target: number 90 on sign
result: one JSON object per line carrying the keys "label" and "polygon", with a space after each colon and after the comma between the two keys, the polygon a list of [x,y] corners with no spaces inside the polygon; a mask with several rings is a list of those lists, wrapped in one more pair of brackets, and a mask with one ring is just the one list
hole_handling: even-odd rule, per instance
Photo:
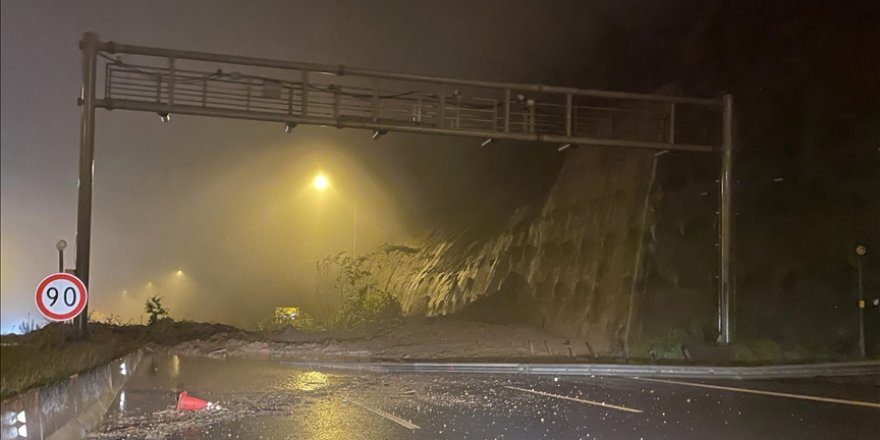
{"label": "number 90 on sign", "polygon": [[87,302],[87,292],[83,282],[74,276],[64,273],[57,273],[44,278],[39,285],[36,292],[36,305],[43,316],[52,321],[64,321],[72,319],[81,313]]}

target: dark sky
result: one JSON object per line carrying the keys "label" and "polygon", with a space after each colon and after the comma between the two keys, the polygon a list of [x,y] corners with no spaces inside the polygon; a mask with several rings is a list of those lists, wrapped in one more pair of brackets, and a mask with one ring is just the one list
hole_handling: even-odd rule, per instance
{"label": "dark sky", "polygon": [[[5,331],[34,311],[32,289],[42,277],[56,268],[55,242],[61,238],[74,242],[79,121],[80,55],[76,42],[87,29],[119,42],[466,78],[512,81],[649,92],[675,80],[687,94],[709,97],[731,90],[737,98],[740,248],[761,256],[763,240],[789,230],[804,209],[821,218],[837,215],[852,239],[868,234],[880,206],[863,188],[878,188],[877,144],[880,139],[880,68],[876,1],[824,2],[744,0],[500,1],[155,1],[147,2],[2,0],[2,71],[0,219],[2,327]],[[268,313],[275,304],[313,304],[314,261],[351,247],[353,205],[358,205],[358,249],[362,252],[385,241],[407,241],[435,229],[457,230],[497,225],[517,206],[533,203],[547,190],[562,159],[553,147],[500,142],[482,150],[473,140],[394,134],[372,143],[367,132],[303,126],[287,136],[277,124],[175,116],[171,124],[161,124],[153,114],[98,110],[92,267],[92,308],[127,318],[138,314],[148,293],[165,294],[174,317],[242,322]],[[309,180],[320,169],[330,175],[335,190],[318,198],[306,188]],[[845,255],[850,243],[821,246]],[[794,238],[813,233],[825,238],[835,233],[795,231]],[[782,175],[786,185],[772,183]]]}

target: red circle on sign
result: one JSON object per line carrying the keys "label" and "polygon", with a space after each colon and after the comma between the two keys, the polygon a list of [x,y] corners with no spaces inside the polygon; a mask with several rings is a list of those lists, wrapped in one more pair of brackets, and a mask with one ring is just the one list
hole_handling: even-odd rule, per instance
{"label": "red circle on sign", "polygon": [[[47,318],[54,321],[63,321],[71,319],[80,314],[87,304],[88,296],[86,288],[83,282],[78,278],[70,274],[64,273],[56,273],[46,277],[40,282],[36,291],[36,304],[41,313]],[[42,301],[43,291],[50,283],[58,280],[65,280],[72,283],[79,291],[80,295],[76,295],[80,302],[69,312],[64,314],[57,314],[50,311]]]}

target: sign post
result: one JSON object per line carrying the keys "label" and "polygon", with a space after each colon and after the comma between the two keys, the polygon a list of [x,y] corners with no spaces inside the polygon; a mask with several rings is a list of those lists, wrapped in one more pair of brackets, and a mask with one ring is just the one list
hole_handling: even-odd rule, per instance
{"label": "sign post", "polygon": [[37,287],[35,300],[37,308],[46,319],[57,322],[68,321],[78,316],[85,308],[88,301],[88,295],[85,285],[80,279],[73,275],[65,273],[55,273],[44,278]]}
{"label": "sign post", "polygon": [[56,248],[58,252],[59,262],[59,272],[64,272],[64,250],[67,246],[67,242],[63,239],[56,242]]}

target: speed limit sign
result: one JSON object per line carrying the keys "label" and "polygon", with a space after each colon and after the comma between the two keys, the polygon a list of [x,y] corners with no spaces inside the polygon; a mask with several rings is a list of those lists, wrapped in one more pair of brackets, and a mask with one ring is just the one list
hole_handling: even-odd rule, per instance
{"label": "speed limit sign", "polygon": [[64,321],[72,319],[82,312],[88,300],[86,288],[83,282],[73,275],[64,273],[55,273],[45,278],[40,282],[36,291],[36,305],[43,316],[52,321]]}

